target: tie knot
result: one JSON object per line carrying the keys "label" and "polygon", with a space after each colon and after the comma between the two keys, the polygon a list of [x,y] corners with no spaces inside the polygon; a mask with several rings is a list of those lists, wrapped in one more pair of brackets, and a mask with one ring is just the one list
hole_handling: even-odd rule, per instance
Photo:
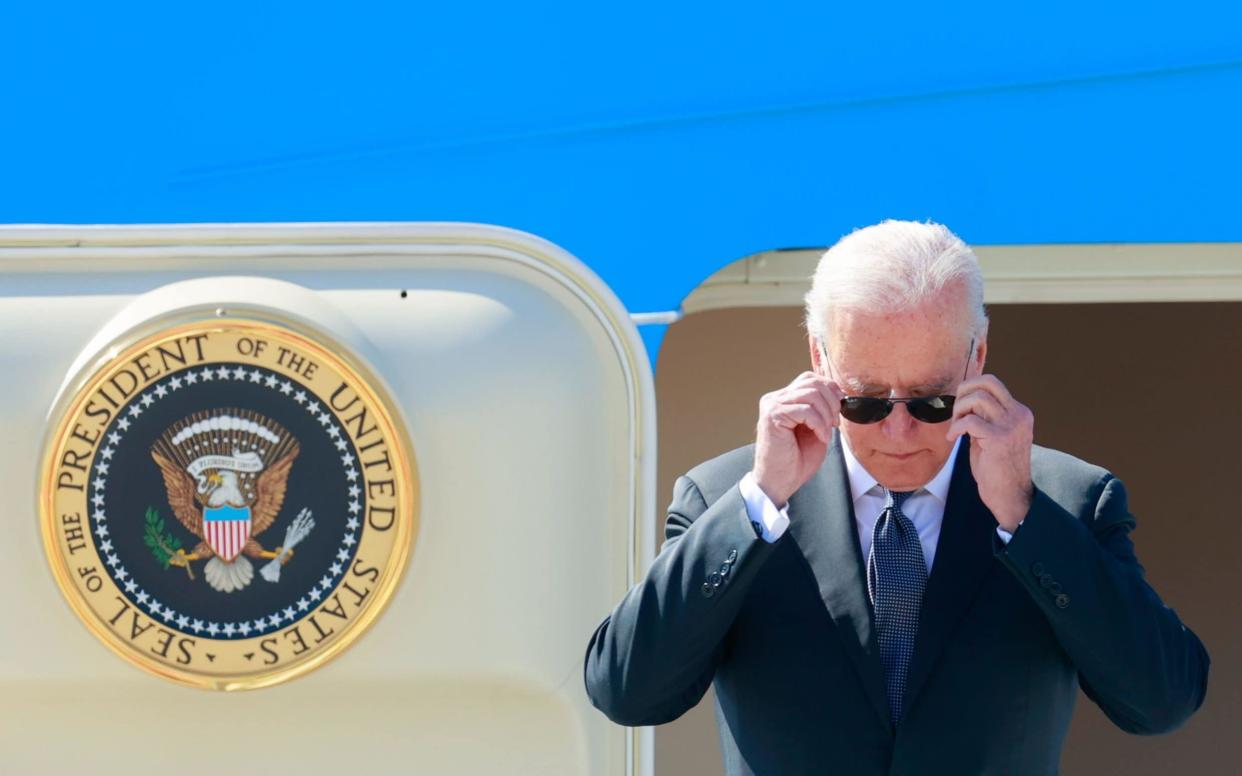
{"label": "tie knot", "polygon": [[885,508],[894,508],[900,512],[902,505],[906,499],[912,495],[915,491],[894,491],[884,488],[884,491],[886,499]]}

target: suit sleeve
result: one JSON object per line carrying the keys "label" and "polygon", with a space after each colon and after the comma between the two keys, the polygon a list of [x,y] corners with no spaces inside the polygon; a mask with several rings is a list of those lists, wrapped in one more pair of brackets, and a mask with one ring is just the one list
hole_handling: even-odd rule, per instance
{"label": "suit sleeve", "polygon": [[617,723],[633,726],[660,724],[674,720],[698,703],[711,683],[725,647],[725,637],[743,603],[748,588],[762,565],[779,544],[765,542],[753,529],[737,484],[708,506],[695,482],[685,475],[677,480],[668,514],[664,544],[644,578],[630,590],[590,638],[584,662],[584,678],[590,702]]}
{"label": "suit sleeve", "polygon": [[1128,508],[1123,482],[1106,473],[1097,484],[1094,513],[1082,521],[1037,488],[1026,519],[1007,545],[998,548],[998,557],[1023,585],[1046,616],[1059,641],[1077,669],[1083,690],[1119,728],[1131,733],[1153,734],[1171,731],[1185,722],[1204,702],[1210,658],[1202,644],[1146,582],[1129,536],[1136,523]]}

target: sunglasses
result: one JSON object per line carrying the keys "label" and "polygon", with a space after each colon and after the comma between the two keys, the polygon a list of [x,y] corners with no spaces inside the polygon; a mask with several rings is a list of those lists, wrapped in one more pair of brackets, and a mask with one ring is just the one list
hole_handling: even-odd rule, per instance
{"label": "sunglasses", "polygon": [[[856,424],[873,424],[884,420],[898,403],[904,403],[909,414],[922,423],[942,423],[952,418],[955,395],[940,395],[926,397],[892,398],[856,396],[842,398],[840,415]],[[964,380],[969,369],[970,356],[974,349],[974,338],[972,338],[962,379]],[[827,348],[821,344],[821,349],[827,361]]]}

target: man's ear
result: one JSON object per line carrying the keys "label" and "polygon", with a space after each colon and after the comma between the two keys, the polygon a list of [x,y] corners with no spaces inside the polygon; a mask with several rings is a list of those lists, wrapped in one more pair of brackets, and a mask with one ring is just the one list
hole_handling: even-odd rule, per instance
{"label": "man's ear", "polygon": [[989,322],[985,322],[982,333],[979,336],[975,351],[972,355],[972,360],[977,363],[978,374],[983,375],[986,361],[987,349],[987,335]]}
{"label": "man's ear", "polygon": [[822,362],[822,353],[817,337],[812,334],[808,334],[808,344],[811,364],[813,371],[821,375],[825,375],[824,366]]}

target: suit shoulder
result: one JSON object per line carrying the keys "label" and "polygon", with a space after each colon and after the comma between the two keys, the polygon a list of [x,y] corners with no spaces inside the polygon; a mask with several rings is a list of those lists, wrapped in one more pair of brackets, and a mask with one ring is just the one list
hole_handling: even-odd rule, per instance
{"label": "suit shoulder", "polygon": [[754,444],[752,443],[726,452],[704,461],[690,469],[685,476],[695,483],[707,504],[711,504],[738,482],[752,468],[754,455]]}
{"label": "suit shoulder", "polygon": [[1091,513],[1107,481],[1114,477],[1107,469],[1060,450],[1034,445],[1032,449],[1032,479],[1035,485],[1072,513],[1082,515]]}
{"label": "suit shoulder", "polygon": [[1056,473],[1062,476],[1077,476],[1094,480],[1098,480],[1111,473],[1103,467],[1089,462],[1063,451],[1038,445],[1032,445],[1032,467],[1037,467],[1043,471]]}

